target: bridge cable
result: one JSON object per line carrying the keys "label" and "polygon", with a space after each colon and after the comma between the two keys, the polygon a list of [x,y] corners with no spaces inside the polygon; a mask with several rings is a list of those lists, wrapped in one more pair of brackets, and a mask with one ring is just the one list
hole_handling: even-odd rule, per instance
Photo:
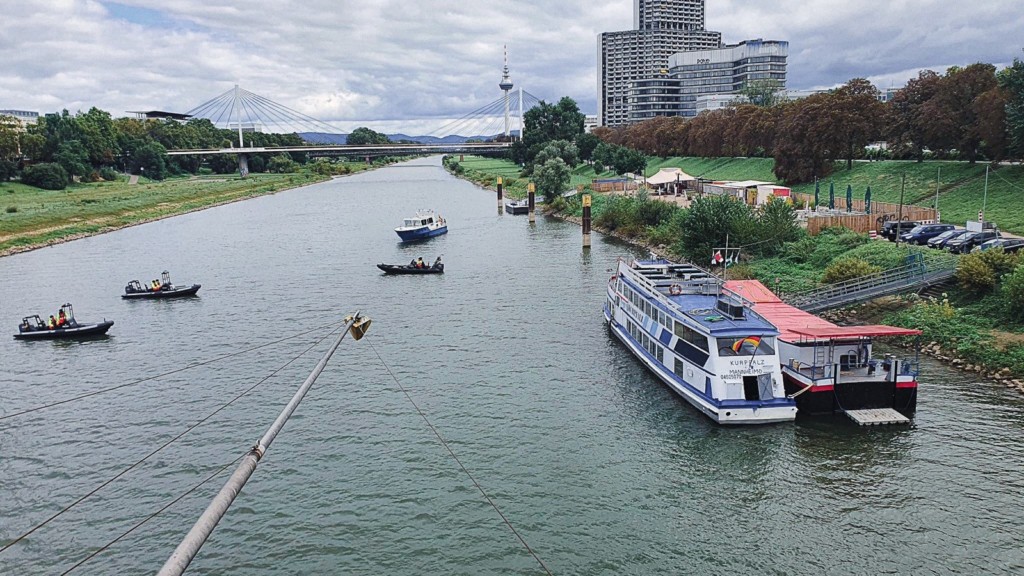
{"label": "bridge cable", "polygon": [[203,424],[238,400],[242,398],[273,377],[332,335],[336,333],[339,328],[336,328],[312,344],[296,356],[218,408],[140,459],[51,516],[15,538],[0,548],[0,554],[5,551],[98,492],[145,462],[150,458],[180,439],[196,428]]}
{"label": "bridge cable", "polygon": [[118,385],[93,391],[47,404],[23,410],[0,416],[1,421],[72,402],[150,381],[155,380],[194,368],[207,365],[238,356],[303,336],[332,326],[327,325],[318,327],[283,338],[246,349],[189,365],[160,374]]}
{"label": "bridge cable", "polygon": [[551,572],[537,554],[529,545],[524,538],[515,528],[510,521],[501,511],[493,500],[457,456],[454,451],[437,429],[430,421],[426,414],[415,401],[409,392],[396,377],[370,339],[366,338],[370,346],[387,372],[446,450],[506,525],[518,539],[531,556],[536,560],[545,573],[551,576]]}
{"label": "bridge cable", "polygon": [[238,463],[246,454],[242,454],[232,461],[226,464],[179,496],[142,520],[114,539],[100,547],[89,555],[61,573],[61,576],[65,576],[106,550],[110,547],[126,537],[139,528],[206,484],[221,474],[230,467]]}

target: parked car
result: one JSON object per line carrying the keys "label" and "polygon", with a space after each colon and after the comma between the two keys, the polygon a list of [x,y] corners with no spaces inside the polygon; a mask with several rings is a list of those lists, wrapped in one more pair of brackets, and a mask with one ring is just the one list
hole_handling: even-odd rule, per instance
{"label": "parked car", "polygon": [[890,241],[896,241],[899,234],[908,232],[920,224],[919,222],[913,221],[893,221],[884,222],[881,232],[882,235]]}
{"label": "parked car", "polygon": [[927,241],[927,245],[931,248],[941,249],[945,247],[946,242],[963,235],[967,233],[968,231],[964,229],[955,229],[943,233]]}
{"label": "parked car", "polygon": [[951,252],[965,254],[969,252],[976,246],[993,239],[1001,237],[999,232],[994,230],[987,230],[978,232],[970,232],[947,242],[945,247]]}
{"label": "parked car", "polygon": [[1005,252],[1010,253],[1014,253],[1020,251],[1024,246],[1024,239],[1012,238],[994,238],[974,247],[973,251],[982,251],[991,249],[1000,248]]}
{"label": "parked car", "polygon": [[955,226],[951,224],[922,224],[901,235],[901,240],[910,244],[923,245],[929,240],[943,233],[951,230],[955,230]]}

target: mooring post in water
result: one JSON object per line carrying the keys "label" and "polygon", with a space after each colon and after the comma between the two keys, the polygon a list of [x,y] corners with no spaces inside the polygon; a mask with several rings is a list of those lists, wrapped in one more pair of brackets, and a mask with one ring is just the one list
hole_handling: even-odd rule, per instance
{"label": "mooring post in water", "polygon": [[346,318],[346,327],[322,358],[274,422],[257,443],[244,457],[234,472],[160,570],[158,576],[182,575],[255,470],[256,466],[321,372],[346,335],[351,331],[353,336],[357,340],[361,338],[370,324],[370,319],[361,317],[358,312]]}
{"label": "mooring post in water", "polygon": [[583,235],[583,248],[590,248],[591,244],[591,195],[585,193],[582,197],[583,215],[582,219]]}
{"label": "mooring post in water", "polygon": [[535,188],[534,183],[528,183],[528,205],[529,223],[535,223]]}
{"label": "mooring post in water", "polygon": [[503,179],[499,176],[496,183],[497,194],[498,214],[503,214]]}

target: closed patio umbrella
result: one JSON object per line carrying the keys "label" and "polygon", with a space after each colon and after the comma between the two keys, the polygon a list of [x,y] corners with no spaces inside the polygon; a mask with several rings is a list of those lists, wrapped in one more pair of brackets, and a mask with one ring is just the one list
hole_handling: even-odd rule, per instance
{"label": "closed patio umbrella", "polygon": [[846,204],[847,212],[852,212],[852,202],[853,196],[852,185],[848,184],[846,195]]}
{"label": "closed patio umbrella", "polygon": [[819,183],[816,178],[815,182],[815,186],[814,197],[815,210],[818,206],[820,201],[819,198],[819,190],[820,188]]}
{"label": "closed patio umbrella", "polygon": [[835,207],[835,201],[834,182],[830,182],[829,193],[829,209],[834,211]]}
{"label": "closed patio umbrella", "polygon": [[871,191],[870,186],[868,186],[865,195],[865,209],[867,214],[871,214]]}

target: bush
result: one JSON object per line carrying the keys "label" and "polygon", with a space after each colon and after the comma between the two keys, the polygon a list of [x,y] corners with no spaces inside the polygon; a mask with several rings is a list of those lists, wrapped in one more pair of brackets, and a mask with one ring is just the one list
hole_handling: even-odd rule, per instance
{"label": "bush", "polygon": [[823,278],[823,283],[830,284],[862,277],[880,272],[881,268],[871,264],[865,260],[857,258],[841,258],[828,266],[825,271]]}
{"label": "bush", "polygon": [[956,274],[957,281],[964,290],[978,295],[988,293],[994,289],[1002,276],[1013,271],[1017,265],[1018,259],[1017,255],[1005,253],[1002,249],[992,249],[984,251],[973,252],[961,258]]}
{"label": "bush", "polygon": [[17,206],[10,206],[6,207],[6,213],[16,213],[18,210]]}
{"label": "bush", "polygon": [[66,188],[69,183],[69,179],[68,174],[61,165],[54,163],[40,163],[26,168],[23,172],[22,183],[39,188],[49,190],[62,190]]}
{"label": "bush", "polygon": [[1024,265],[1018,265],[1012,273],[1004,277],[1001,292],[1007,312],[1011,318],[1016,318],[1019,322],[1024,316]]}
{"label": "bush", "polygon": [[103,180],[108,181],[114,181],[118,180],[119,176],[118,172],[111,167],[107,166],[99,169],[99,175]]}

